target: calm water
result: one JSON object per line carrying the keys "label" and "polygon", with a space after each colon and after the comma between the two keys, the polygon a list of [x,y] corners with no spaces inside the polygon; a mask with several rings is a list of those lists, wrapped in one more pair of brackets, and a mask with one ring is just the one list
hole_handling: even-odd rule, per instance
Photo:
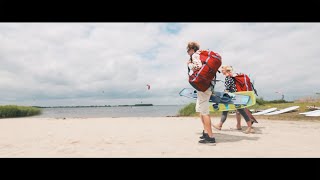
{"label": "calm water", "polygon": [[182,105],[172,105],[168,106],[145,106],[141,107],[137,106],[129,107],[103,107],[81,108],[42,108],[42,114],[34,117],[43,118],[43,117],[56,118],[61,118],[65,117],[72,118],[87,118],[110,117],[158,117],[173,116],[177,115],[179,110],[184,106]]}

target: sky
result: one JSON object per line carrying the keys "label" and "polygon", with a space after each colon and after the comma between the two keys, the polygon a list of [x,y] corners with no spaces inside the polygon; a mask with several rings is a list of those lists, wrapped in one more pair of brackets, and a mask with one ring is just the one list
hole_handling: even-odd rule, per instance
{"label": "sky", "polygon": [[[269,100],[280,99],[283,93],[286,100],[292,100],[308,96],[317,96],[320,91],[319,71],[320,67],[320,23],[314,23],[0,23],[0,105],[8,104],[42,106],[79,105],[111,105],[149,103],[157,105],[167,105],[186,104],[194,100],[179,96],[180,89],[192,87],[188,82],[187,65],[188,55],[186,51],[186,46],[189,41],[197,41],[200,45],[200,49],[208,49],[219,53],[222,57],[222,65],[232,65],[235,71],[249,74],[254,83],[260,97]],[[217,79],[225,79],[220,73]],[[223,84],[216,89],[223,90]],[[150,83],[150,90],[146,87]]]}

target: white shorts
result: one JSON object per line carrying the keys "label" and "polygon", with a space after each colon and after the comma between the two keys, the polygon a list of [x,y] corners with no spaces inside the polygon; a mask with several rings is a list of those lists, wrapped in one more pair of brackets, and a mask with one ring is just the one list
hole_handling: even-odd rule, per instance
{"label": "white shorts", "polygon": [[208,88],[205,92],[197,91],[197,97],[196,108],[195,108],[197,113],[198,112],[203,115],[209,115],[209,101],[210,97],[212,94],[211,88]]}

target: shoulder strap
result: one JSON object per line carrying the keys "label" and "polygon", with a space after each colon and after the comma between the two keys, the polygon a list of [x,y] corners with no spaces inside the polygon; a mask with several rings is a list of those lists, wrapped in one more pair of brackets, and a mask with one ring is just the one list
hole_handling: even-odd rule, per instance
{"label": "shoulder strap", "polygon": [[251,83],[252,88],[257,96],[258,96],[257,90],[255,89],[253,83]]}

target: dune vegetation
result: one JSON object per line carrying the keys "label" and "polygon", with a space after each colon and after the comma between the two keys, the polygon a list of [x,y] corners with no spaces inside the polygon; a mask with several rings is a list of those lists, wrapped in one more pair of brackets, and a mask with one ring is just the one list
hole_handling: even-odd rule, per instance
{"label": "dune vegetation", "polygon": [[26,106],[7,105],[6,105],[4,106],[0,106],[0,118],[20,117],[21,117],[37,115],[41,114],[41,110],[39,108]]}

